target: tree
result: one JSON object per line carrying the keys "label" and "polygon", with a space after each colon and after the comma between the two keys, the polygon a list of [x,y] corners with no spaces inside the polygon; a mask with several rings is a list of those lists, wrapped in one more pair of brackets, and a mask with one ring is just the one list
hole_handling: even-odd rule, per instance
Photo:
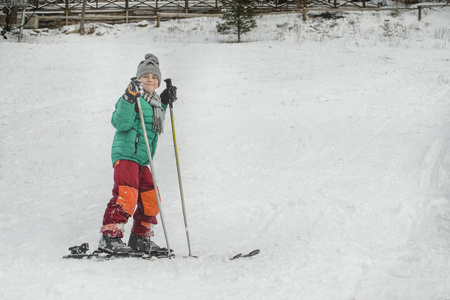
{"label": "tree", "polygon": [[257,26],[255,21],[256,13],[256,6],[252,0],[221,0],[223,5],[222,7],[223,15],[222,17],[223,23],[217,23],[216,27],[219,34],[236,34],[238,39],[237,42],[241,42],[241,35],[246,33],[250,31]]}

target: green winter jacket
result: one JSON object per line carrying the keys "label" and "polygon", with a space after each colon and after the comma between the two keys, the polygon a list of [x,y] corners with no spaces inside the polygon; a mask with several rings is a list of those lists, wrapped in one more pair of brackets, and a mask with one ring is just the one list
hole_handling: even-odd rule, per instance
{"label": "green winter jacket", "polygon": [[[137,111],[137,105],[129,103],[121,97],[117,102],[115,106],[115,110],[112,115],[111,124],[117,129],[113,140],[111,157],[113,166],[119,160],[128,160],[133,161],[143,166],[149,165],[149,160],[143,132],[139,114]],[[140,101],[142,109],[152,158],[155,154],[158,140],[158,134],[153,129],[153,107],[140,96]],[[165,111],[166,107],[163,103],[162,105]]]}

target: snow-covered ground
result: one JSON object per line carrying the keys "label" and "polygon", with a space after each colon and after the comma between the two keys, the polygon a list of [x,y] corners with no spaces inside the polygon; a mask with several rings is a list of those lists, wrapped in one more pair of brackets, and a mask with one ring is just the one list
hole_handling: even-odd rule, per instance
{"label": "snow-covered ground", "polygon": [[[55,31],[25,32],[24,43],[16,44],[14,36],[0,42],[0,143],[0,299],[316,299],[321,300],[450,299],[450,8],[425,11],[422,22],[417,22],[417,12],[381,12],[349,13],[336,20],[309,19],[305,24],[297,14],[258,17],[258,27],[245,37],[246,43],[227,43],[235,38],[216,35],[215,20],[206,18],[165,22],[159,30],[154,24],[97,26],[94,35],[82,36]],[[109,121],[115,104],[143,56],[150,51],[159,57],[164,78],[171,77],[179,92],[174,112],[193,254],[199,258],[183,258],[187,250],[169,121],[159,143],[155,163],[171,245],[179,256],[172,260],[147,261],[128,259],[99,262],[61,259],[68,247],[85,242],[96,248],[104,209],[111,196],[113,170],[109,159],[114,130]],[[262,252],[254,258],[230,261],[229,256],[259,248]],[[163,230],[157,226],[155,241],[164,246]]]}

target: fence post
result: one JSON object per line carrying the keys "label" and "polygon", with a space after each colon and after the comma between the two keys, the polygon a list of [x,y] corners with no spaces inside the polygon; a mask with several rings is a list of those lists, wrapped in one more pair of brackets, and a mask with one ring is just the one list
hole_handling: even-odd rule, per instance
{"label": "fence post", "polygon": [[422,15],[422,6],[419,5],[418,8],[418,21],[421,21]]}
{"label": "fence post", "polygon": [[160,20],[161,16],[160,18],[160,12],[157,12],[157,26],[155,27],[159,28],[160,26]]}
{"label": "fence post", "polygon": [[306,14],[307,4],[307,0],[303,0],[303,21],[306,21]]}
{"label": "fence post", "polygon": [[65,8],[66,22],[66,26],[70,25],[68,23],[69,7],[69,0],[65,0]]}
{"label": "fence post", "polygon": [[126,21],[126,24],[128,24],[129,20],[128,15],[129,17],[129,0],[126,0],[125,2],[126,16],[125,15],[126,19],[125,17]]}

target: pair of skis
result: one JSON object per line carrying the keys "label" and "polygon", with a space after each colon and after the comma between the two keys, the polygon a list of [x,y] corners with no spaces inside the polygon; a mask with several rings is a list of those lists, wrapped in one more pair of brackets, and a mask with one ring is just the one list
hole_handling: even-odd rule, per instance
{"label": "pair of skis", "polygon": [[[150,260],[156,258],[171,258],[176,257],[171,250],[169,255],[167,249],[168,248],[160,248],[149,253],[136,253],[134,252],[126,254],[113,254],[97,250],[90,252],[88,243],[84,243],[78,246],[74,246],[69,248],[70,254],[63,257],[63,258],[68,259],[90,259],[107,260],[117,258],[136,258]],[[260,253],[260,249],[256,249],[246,254],[240,253],[230,258],[230,260],[235,260],[241,258],[245,258],[252,257]]]}
{"label": "pair of skis", "polygon": [[175,256],[171,250],[169,255],[167,249],[168,248],[159,248],[148,253],[139,253],[133,252],[125,254],[115,254],[98,250],[91,252],[89,250],[89,243],[84,243],[79,246],[74,246],[69,248],[70,254],[63,257],[63,258],[68,259],[93,259],[106,260],[116,258],[136,258],[145,259],[149,260],[155,258],[172,258]]}

